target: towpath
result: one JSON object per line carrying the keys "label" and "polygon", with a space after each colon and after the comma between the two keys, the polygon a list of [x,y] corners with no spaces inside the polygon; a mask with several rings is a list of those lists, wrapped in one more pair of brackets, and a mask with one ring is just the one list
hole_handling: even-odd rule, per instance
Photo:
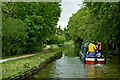
{"label": "towpath", "polygon": [[0,63],[10,60],[13,60],[23,58],[36,55],[39,54],[46,52],[49,52],[48,48],[49,50],[50,46],[50,45],[45,45],[47,46],[43,49],[41,50],[43,51],[38,53],[26,55],[17,57],[4,59],[0,60]]}

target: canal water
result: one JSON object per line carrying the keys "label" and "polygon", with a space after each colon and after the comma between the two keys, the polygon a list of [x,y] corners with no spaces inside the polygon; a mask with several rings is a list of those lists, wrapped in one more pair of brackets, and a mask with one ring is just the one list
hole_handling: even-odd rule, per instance
{"label": "canal water", "polygon": [[120,67],[119,56],[107,56],[107,60],[106,64],[95,64],[97,65],[89,64],[85,64],[80,60],[78,55],[79,53],[79,49],[72,47],[74,46],[71,46],[67,47],[62,47],[63,51],[63,54],[61,58],[55,60],[50,63],[37,73],[31,77],[34,78],[119,78],[120,76],[120,69],[119,71]]}

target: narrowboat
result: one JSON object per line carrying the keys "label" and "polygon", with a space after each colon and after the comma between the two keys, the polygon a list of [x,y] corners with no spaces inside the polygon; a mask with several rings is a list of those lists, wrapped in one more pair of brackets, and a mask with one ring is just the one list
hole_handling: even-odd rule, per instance
{"label": "narrowboat", "polygon": [[[89,53],[88,50],[89,43],[86,43],[81,46],[81,50],[79,54],[80,59],[86,64],[105,64],[106,63],[106,59],[104,55],[102,54],[101,53],[101,52],[96,51],[93,53]],[[97,47],[96,44],[95,46]]]}

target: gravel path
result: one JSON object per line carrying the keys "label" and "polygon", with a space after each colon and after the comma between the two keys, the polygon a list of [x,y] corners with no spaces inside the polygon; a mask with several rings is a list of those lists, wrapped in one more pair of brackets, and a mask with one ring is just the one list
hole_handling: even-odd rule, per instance
{"label": "gravel path", "polygon": [[50,45],[48,45],[43,49],[49,49],[50,47]]}
{"label": "gravel path", "polygon": [[13,60],[23,58],[36,55],[39,54],[46,52],[49,52],[49,50],[46,50],[50,48],[50,45],[45,45],[47,46],[43,49],[41,50],[43,51],[38,53],[26,55],[17,57],[4,59],[0,60],[0,63],[10,60]]}

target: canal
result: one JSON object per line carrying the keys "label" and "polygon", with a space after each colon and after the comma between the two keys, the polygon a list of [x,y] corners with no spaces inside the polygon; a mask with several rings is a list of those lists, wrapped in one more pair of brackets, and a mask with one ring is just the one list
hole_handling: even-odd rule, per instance
{"label": "canal", "polygon": [[107,55],[107,60],[106,64],[98,64],[94,65],[89,64],[85,64],[80,60],[78,55],[79,51],[79,49],[73,47],[73,46],[70,46],[66,47],[62,47],[61,49],[63,50],[63,54],[61,58],[55,60],[50,63],[31,77],[32,78],[119,78],[120,74],[120,69],[119,71],[120,67],[119,56],[117,56]]}

